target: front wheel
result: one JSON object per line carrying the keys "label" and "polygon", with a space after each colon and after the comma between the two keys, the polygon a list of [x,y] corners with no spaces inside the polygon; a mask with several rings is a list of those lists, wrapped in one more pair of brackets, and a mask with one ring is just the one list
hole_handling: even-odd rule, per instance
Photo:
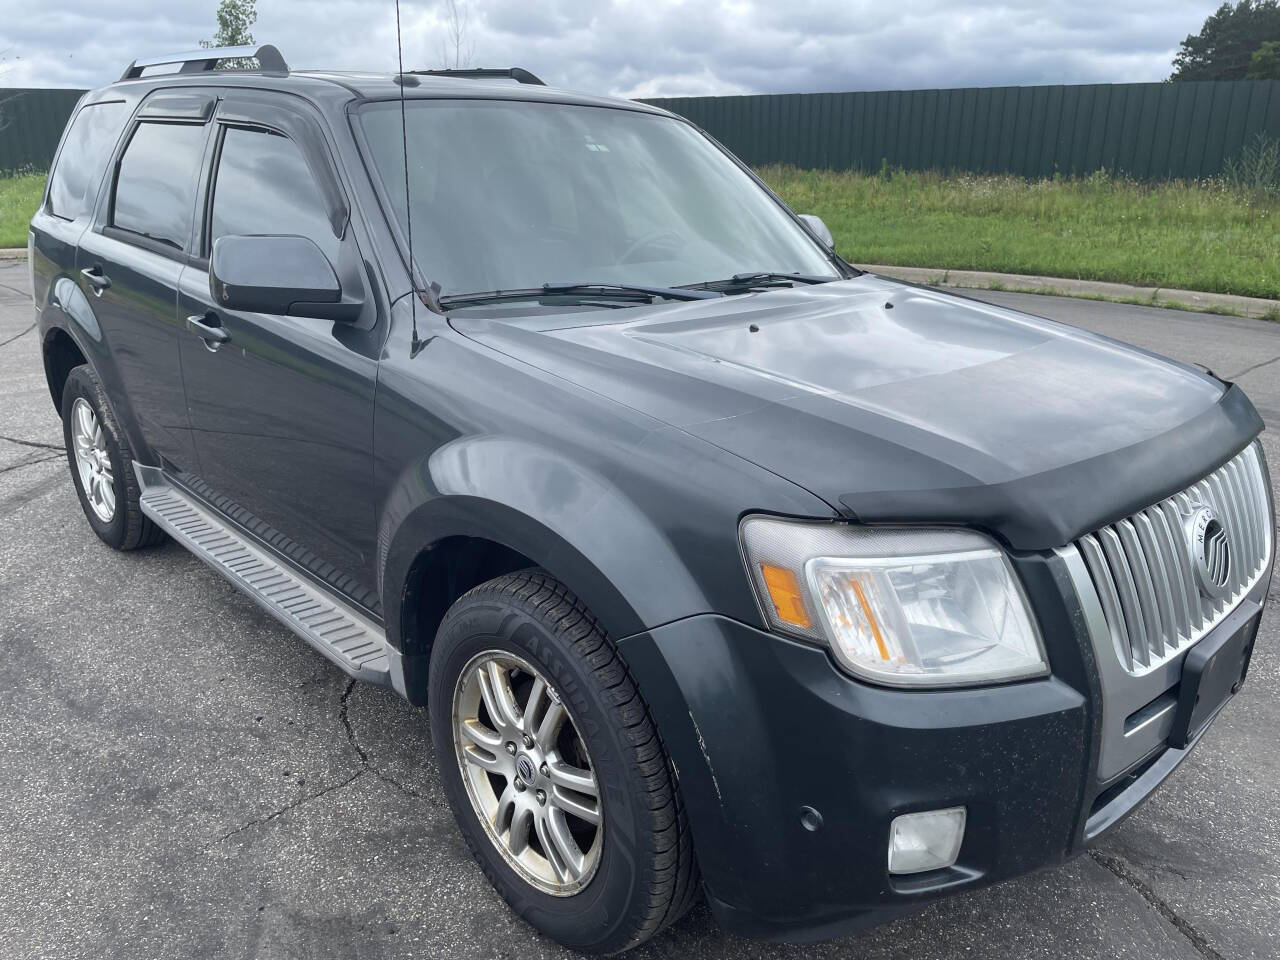
{"label": "front wheel", "polygon": [[692,902],[699,884],[688,829],[666,755],[645,705],[610,638],[580,602],[559,582],[537,570],[500,577],[472,590],[453,605],[440,628],[431,655],[429,706],[433,739],[447,796],[471,851],[498,892],[534,927],[568,947],[594,953],[613,953],[638,945],[681,916]]}

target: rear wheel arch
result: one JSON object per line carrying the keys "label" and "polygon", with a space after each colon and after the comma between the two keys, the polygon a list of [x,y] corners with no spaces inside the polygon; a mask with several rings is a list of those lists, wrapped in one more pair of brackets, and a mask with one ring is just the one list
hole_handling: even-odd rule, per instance
{"label": "rear wheel arch", "polygon": [[62,327],[53,327],[45,335],[42,342],[42,353],[47,382],[54,405],[61,416],[63,393],[67,379],[73,369],[89,362],[84,353],[71,335]]}

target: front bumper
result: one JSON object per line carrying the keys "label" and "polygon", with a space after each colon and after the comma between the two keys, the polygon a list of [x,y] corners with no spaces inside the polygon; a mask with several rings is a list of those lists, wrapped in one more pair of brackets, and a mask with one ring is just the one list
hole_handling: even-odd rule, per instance
{"label": "front bumper", "polygon": [[[710,904],[723,927],[742,935],[797,941],[820,939],[882,923],[940,897],[1066,861],[1117,824],[1171,773],[1191,749],[1163,748],[1103,783],[1096,767],[1101,739],[1101,695],[1083,624],[1053,559],[1024,559],[1020,564],[1046,635],[1053,674],[1046,678],[988,688],[921,691],[878,688],[852,679],[838,669],[824,650],[714,615],[685,619],[621,641],[621,649],[644,692],[677,772]],[[955,867],[911,876],[888,874],[888,824],[899,814],[960,805],[969,809],[965,837]],[[817,830],[801,821],[810,809],[822,818]]]}

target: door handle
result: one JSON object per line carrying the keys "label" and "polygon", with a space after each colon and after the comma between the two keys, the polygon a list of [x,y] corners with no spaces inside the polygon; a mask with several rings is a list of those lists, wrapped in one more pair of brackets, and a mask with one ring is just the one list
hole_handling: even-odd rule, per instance
{"label": "door handle", "polygon": [[100,296],[103,291],[111,286],[111,280],[103,273],[101,265],[95,264],[93,266],[81,269],[81,273],[96,295]]}
{"label": "door handle", "polygon": [[219,345],[230,340],[230,333],[222,327],[217,315],[211,311],[203,315],[193,315],[186,318],[187,329],[202,339],[211,349],[215,349]]}

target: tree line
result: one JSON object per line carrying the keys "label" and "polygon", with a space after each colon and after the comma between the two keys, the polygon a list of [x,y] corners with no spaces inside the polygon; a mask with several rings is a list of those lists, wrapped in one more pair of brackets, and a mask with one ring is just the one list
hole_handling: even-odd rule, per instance
{"label": "tree line", "polygon": [[1226,1],[1206,19],[1199,34],[1187,36],[1173,62],[1174,69],[1170,79],[1174,81],[1264,79],[1280,79],[1280,2],[1276,0],[1240,0],[1234,6]]}

